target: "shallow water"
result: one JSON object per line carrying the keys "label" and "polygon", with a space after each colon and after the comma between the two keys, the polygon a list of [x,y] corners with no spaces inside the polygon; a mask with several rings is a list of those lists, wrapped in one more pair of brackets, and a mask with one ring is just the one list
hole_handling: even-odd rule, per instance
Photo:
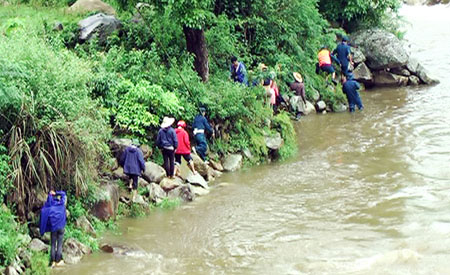
{"label": "shallow water", "polygon": [[223,176],[219,185],[213,188],[211,194],[173,211],[158,211],[145,218],[121,220],[120,225],[121,235],[107,234],[105,242],[126,245],[143,251],[135,255],[121,256],[99,253],[84,258],[80,264],[68,267],[60,273],[77,274],[450,274],[450,104],[448,72],[450,65],[450,8],[442,6],[402,8],[402,14],[412,23],[407,35],[413,55],[441,81],[440,85],[428,87],[369,90],[361,94],[365,107],[363,112],[309,116],[296,123],[300,154],[289,161],[256,167]]}

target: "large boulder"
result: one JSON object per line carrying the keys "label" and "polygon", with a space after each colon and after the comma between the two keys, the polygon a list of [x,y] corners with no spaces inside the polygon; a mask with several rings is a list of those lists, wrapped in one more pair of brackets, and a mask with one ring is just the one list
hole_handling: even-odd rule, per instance
{"label": "large boulder", "polygon": [[117,139],[112,139],[109,143],[110,148],[112,153],[118,161],[121,158],[122,154],[126,148],[132,144],[132,140],[131,139],[119,138],[115,138]]}
{"label": "large boulder", "polygon": [[326,110],[327,106],[325,102],[321,100],[322,101],[319,101],[317,102],[315,108],[316,106],[316,110],[317,112],[321,112],[325,110]]}
{"label": "large boulder", "polygon": [[37,252],[47,252],[48,250],[48,245],[41,241],[40,239],[34,238],[29,244],[28,246],[30,250]]}
{"label": "large boulder", "polygon": [[203,177],[199,174],[195,174],[191,172],[188,176],[187,175],[186,181],[192,185],[196,185],[204,188],[207,189],[209,188],[208,184]]}
{"label": "large boulder", "polygon": [[96,235],[95,229],[94,229],[92,225],[86,217],[87,216],[80,216],[75,222],[75,226],[83,230],[91,235],[95,237]]}
{"label": "large boulder", "polygon": [[417,76],[413,75],[411,75],[408,80],[408,85],[415,86],[419,85],[420,84],[420,80]]}
{"label": "large boulder", "polygon": [[217,162],[213,160],[209,160],[209,165],[214,169],[221,172],[224,171],[223,165],[219,162]]}
{"label": "large boulder", "polygon": [[279,150],[282,146],[284,142],[284,141],[281,136],[280,133],[276,132],[275,134],[267,135],[264,136],[265,143],[267,147],[268,148],[272,150]]}
{"label": "large boulder", "polygon": [[107,37],[111,35],[114,31],[119,30],[122,26],[121,22],[113,16],[100,13],[91,16],[78,22],[80,29],[79,41],[86,41],[97,35],[101,45],[105,44],[107,40]]}
{"label": "large boulder", "polygon": [[159,184],[162,189],[166,192],[170,192],[169,191],[178,187],[184,184],[184,182],[181,178],[177,177],[173,178],[175,179],[165,178],[159,183]]}
{"label": "large boulder", "polygon": [[125,182],[126,184],[130,179],[131,178],[127,176],[124,172],[123,167],[118,167],[118,168],[114,170],[112,174],[114,179],[119,179]]}
{"label": "large boulder", "polygon": [[315,113],[316,111],[314,104],[313,104],[309,101],[307,99],[306,104],[305,113],[303,114],[308,115],[312,113]]}
{"label": "large boulder", "polygon": [[192,191],[195,195],[196,196],[203,196],[209,194],[210,190],[211,189],[206,189],[199,186],[191,185],[191,189]]}
{"label": "large boulder", "polygon": [[241,154],[231,154],[226,156],[223,162],[223,166],[225,171],[230,172],[236,171],[240,169],[242,165],[242,159],[243,159]]}
{"label": "large boulder", "polygon": [[89,254],[91,253],[91,249],[77,240],[73,238],[69,238],[64,242],[63,249],[63,257],[65,262],[71,264],[75,264],[79,262],[84,255]]}
{"label": "large boulder", "polygon": [[314,102],[317,102],[320,98],[320,94],[316,89],[312,89],[311,92],[311,96]]}
{"label": "large boulder", "polygon": [[192,154],[192,156],[194,164],[195,169],[201,176],[206,177],[208,174],[208,164],[205,163],[198,155],[194,154]]}
{"label": "large boulder", "polygon": [[400,68],[393,68],[389,70],[392,73],[398,75],[409,77],[411,74],[409,70],[403,67],[398,67]]}
{"label": "large boulder", "polygon": [[183,184],[168,192],[168,197],[173,199],[175,198],[179,198],[183,201],[188,202],[193,201],[195,197],[195,195],[191,187],[191,185],[187,184]]}
{"label": "large boulder", "polygon": [[96,12],[102,12],[108,14],[113,15],[117,14],[113,7],[106,3],[99,0],[78,0],[70,7],[69,8],[69,12],[83,13]]}
{"label": "large boulder", "polygon": [[99,188],[99,200],[96,202],[91,210],[92,214],[102,221],[108,221],[111,217],[115,219],[118,208],[119,200],[119,189],[117,184],[111,183],[102,183]]}
{"label": "large boulder", "polygon": [[153,162],[149,161],[145,163],[145,171],[142,175],[142,176],[146,181],[151,182],[160,183],[163,178],[166,177],[166,173],[164,169],[164,168]]}
{"label": "large boulder", "polygon": [[365,30],[357,32],[352,36],[353,40],[359,47],[366,58],[366,65],[373,70],[378,70],[390,68],[400,67],[408,63],[409,57],[400,40],[392,33],[379,29],[372,29],[370,30]]}
{"label": "large boulder", "polygon": [[439,83],[439,80],[429,77],[428,72],[416,59],[412,58],[411,57],[406,67],[410,72],[420,78],[421,81],[425,84],[435,84]]}
{"label": "large boulder", "polygon": [[374,84],[378,86],[403,86],[407,85],[408,81],[408,77],[393,74],[389,72],[383,71],[379,71],[374,73]]}
{"label": "large boulder", "polygon": [[357,65],[353,72],[354,79],[355,79],[364,83],[369,83],[373,82],[373,78],[372,74],[370,70],[365,63],[359,63],[361,64]]}
{"label": "large boulder", "polygon": [[147,187],[148,193],[148,197],[150,201],[157,203],[161,202],[165,197],[167,197],[166,193],[158,184],[154,183],[150,183]]}
{"label": "large boulder", "polygon": [[360,49],[356,48],[352,48],[352,49],[353,61],[356,65],[362,63],[366,61],[366,57],[365,56]]}
{"label": "large boulder", "polygon": [[348,106],[342,103],[335,103],[337,104],[333,104],[332,109],[334,112],[339,113],[346,112],[348,108],[346,107]]}

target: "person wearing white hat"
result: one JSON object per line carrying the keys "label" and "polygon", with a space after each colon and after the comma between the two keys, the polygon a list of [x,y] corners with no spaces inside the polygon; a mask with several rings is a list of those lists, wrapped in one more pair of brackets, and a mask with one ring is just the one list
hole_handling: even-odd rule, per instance
{"label": "person wearing white hat", "polygon": [[174,178],[175,160],[175,151],[178,146],[178,141],[177,136],[175,130],[171,127],[175,120],[174,118],[164,117],[161,126],[161,128],[158,133],[156,144],[162,151],[163,158],[164,162],[163,166],[166,172],[167,177]]}

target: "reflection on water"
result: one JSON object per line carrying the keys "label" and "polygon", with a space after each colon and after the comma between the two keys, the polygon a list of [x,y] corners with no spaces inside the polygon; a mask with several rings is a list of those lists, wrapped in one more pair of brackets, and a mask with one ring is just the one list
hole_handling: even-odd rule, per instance
{"label": "reflection on water", "polygon": [[450,82],[447,78],[450,54],[447,47],[450,36],[450,8],[435,7],[431,8],[415,7],[402,10],[407,18],[414,18],[409,36],[412,52],[418,52],[417,56],[442,82],[439,86],[429,87],[372,90],[361,94],[366,108],[363,112],[311,116],[303,118],[296,126],[300,146],[299,155],[290,161],[257,167],[224,176],[222,180],[228,184],[214,188],[210,195],[173,211],[157,212],[146,218],[123,220],[120,226],[123,233],[119,236],[112,234],[105,237],[108,242],[130,246],[145,251],[134,256],[117,256],[98,253],[84,259],[81,264],[66,268],[63,273],[78,274],[354,274],[450,274],[450,268],[450,160],[449,95]]}

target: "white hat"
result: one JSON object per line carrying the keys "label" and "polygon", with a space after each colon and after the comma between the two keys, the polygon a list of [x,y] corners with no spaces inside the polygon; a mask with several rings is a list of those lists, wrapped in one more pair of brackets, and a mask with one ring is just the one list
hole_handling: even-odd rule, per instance
{"label": "white hat", "polygon": [[166,128],[170,126],[174,123],[175,119],[173,118],[168,117],[164,117],[163,120],[163,122],[161,124],[161,128]]}
{"label": "white hat", "polygon": [[303,80],[301,74],[297,72],[294,72],[293,75],[295,80],[299,82],[303,82]]}

